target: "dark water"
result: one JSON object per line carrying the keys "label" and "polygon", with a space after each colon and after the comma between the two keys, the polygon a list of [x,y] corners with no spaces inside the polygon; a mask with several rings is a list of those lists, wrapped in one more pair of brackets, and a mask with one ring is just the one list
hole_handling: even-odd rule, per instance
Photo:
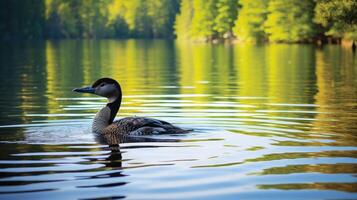
{"label": "dark water", "polygon": [[[357,199],[357,56],[350,51],[339,46],[329,46],[319,49],[311,45],[233,45],[185,44],[168,41],[103,40],[99,41],[52,41],[32,43],[1,44],[0,52],[0,114],[0,199],[89,199],[98,198],[159,199]],[[135,115],[153,117],[169,121],[186,128],[195,128],[194,132],[184,135],[151,136],[158,141],[121,144],[121,155],[112,153],[105,144],[97,143],[90,131],[91,119],[99,108],[105,104],[105,100],[94,96],[72,93],[71,88],[87,85],[104,76],[110,76],[120,81],[124,94],[123,103],[118,117]],[[171,142],[160,139],[176,139]]]}

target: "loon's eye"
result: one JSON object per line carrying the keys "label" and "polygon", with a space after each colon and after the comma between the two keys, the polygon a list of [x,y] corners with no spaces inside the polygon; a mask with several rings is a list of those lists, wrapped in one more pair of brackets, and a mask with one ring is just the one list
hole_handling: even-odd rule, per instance
{"label": "loon's eye", "polygon": [[104,83],[103,83],[99,86],[102,87],[106,84]]}

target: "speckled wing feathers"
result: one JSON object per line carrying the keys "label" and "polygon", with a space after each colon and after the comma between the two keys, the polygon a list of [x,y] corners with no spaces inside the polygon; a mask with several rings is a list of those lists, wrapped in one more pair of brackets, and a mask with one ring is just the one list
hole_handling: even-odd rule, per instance
{"label": "speckled wing feathers", "polygon": [[143,117],[127,117],[121,119],[114,122],[106,128],[104,134],[109,133],[114,133],[124,135],[144,135],[157,134],[170,133],[174,134],[185,133],[188,131],[177,127],[167,122],[155,119]]}

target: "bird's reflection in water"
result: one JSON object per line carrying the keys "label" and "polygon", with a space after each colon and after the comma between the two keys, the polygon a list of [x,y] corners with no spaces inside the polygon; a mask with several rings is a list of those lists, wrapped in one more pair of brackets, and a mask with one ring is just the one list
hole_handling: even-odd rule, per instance
{"label": "bird's reflection in water", "polygon": [[[181,140],[177,139],[162,139],[146,137],[139,136],[117,135],[106,135],[96,134],[95,136],[96,140],[98,143],[107,145],[110,150],[109,156],[105,159],[105,165],[106,167],[115,168],[122,168],[122,160],[123,162],[122,154],[120,148],[120,144],[123,143],[134,143],[155,142],[178,142]],[[137,148],[144,148],[148,146],[141,146],[139,147],[134,147]]]}
{"label": "bird's reflection in water", "polygon": [[[111,151],[109,155],[106,159],[107,163],[106,161],[106,167],[115,168],[122,168],[122,155],[120,151],[120,150],[118,151]],[[119,150],[119,145],[118,148]]]}

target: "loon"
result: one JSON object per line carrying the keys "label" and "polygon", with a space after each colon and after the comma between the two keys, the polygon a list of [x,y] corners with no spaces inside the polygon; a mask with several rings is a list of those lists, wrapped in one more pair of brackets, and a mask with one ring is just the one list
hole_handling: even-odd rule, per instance
{"label": "loon", "polygon": [[96,95],[107,98],[108,102],[105,107],[99,110],[95,116],[92,123],[92,132],[102,135],[113,143],[120,143],[120,141],[114,141],[120,136],[141,135],[164,134],[177,134],[186,133],[192,130],[185,130],[173,125],[168,122],[156,119],[144,117],[127,117],[114,121],[114,119],[120,107],[122,99],[122,92],[120,84],[116,80],[109,78],[101,78],[93,83],[91,86],[81,88],[77,88],[73,89],[74,92],[95,94]]}

